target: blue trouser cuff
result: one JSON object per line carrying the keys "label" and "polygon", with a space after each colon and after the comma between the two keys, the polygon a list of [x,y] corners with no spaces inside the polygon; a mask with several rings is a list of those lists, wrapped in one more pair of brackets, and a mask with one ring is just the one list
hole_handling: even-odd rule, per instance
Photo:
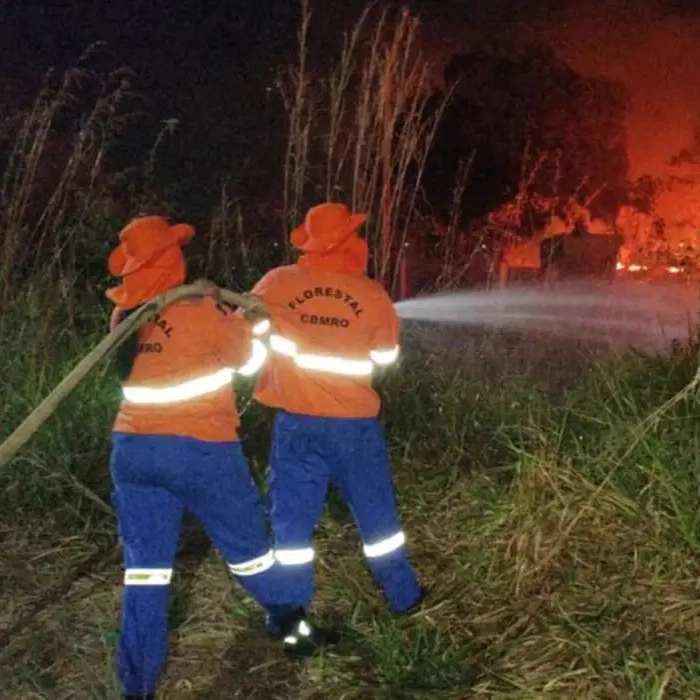
{"label": "blue trouser cuff", "polygon": [[421,588],[415,573],[408,559],[406,552],[403,548],[394,553],[380,557],[372,558],[367,558],[367,564],[375,579],[380,586],[393,612],[403,612],[412,606],[421,593]]}

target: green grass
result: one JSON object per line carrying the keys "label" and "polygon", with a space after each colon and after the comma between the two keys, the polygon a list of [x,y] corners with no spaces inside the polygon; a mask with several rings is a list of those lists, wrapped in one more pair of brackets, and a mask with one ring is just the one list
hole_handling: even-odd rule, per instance
{"label": "green grass", "polygon": [[[170,660],[159,692],[169,700],[192,698],[310,699],[495,698],[687,699],[700,696],[698,558],[700,539],[700,410],[693,395],[683,398],[645,432],[639,424],[694,378],[696,360],[692,353],[663,359],[632,356],[605,358],[597,351],[533,336],[478,335],[407,329],[405,359],[384,379],[385,415],[403,518],[416,566],[433,593],[427,607],[411,619],[395,620],[388,614],[365,569],[353,523],[335,497],[319,530],[317,616],[343,625],[345,637],[338,653],[303,662],[288,662],[264,636],[257,607],[231,584],[222,563],[194,522],[186,527],[172,595]],[[13,699],[118,698],[112,662],[118,632],[120,562],[113,518],[109,511],[108,434],[118,399],[117,385],[107,370],[96,372],[65,404],[0,477],[0,695]],[[84,301],[79,285],[45,281],[24,287],[4,307],[0,333],[2,435],[6,435],[103,334],[108,312],[97,298]],[[266,457],[270,415],[252,403],[243,415],[247,450],[261,478]]]}

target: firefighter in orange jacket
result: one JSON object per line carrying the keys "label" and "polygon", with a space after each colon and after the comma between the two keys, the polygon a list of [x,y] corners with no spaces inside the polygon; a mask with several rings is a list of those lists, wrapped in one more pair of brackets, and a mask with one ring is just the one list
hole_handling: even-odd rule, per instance
{"label": "firefighter in orange jacket", "polygon": [[[263,344],[252,340],[250,324],[211,298],[176,302],[152,319],[120,349],[116,366],[123,385],[123,399],[113,427],[110,468],[125,562],[118,672],[127,698],[154,698],[156,682],[167,657],[167,598],[184,510],[196,515],[225,559],[234,578],[259,602],[284,633],[286,648],[304,653],[314,649],[320,636],[306,621],[304,612],[286,595],[268,538],[260,495],[250,475],[238,436],[239,419],[232,384],[234,374],[254,374],[267,353]],[[109,257],[109,272],[124,279],[122,285],[106,292],[115,306],[111,326],[145,302],[185,281],[186,267],[181,248],[195,233],[189,225],[170,226],[163,217],[145,217],[134,220],[120,234],[120,244]]]}
{"label": "firefighter in orange jacket", "polygon": [[[313,531],[322,513],[329,482],[335,486],[349,506],[359,529],[368,566],[394,612],[403,613],[414,609],[426,595],[409,562],[404,535],[398,517],[387,447],[378,415],[381,401],[372,386],[373,369],[393,364],[399,354],[399,322],[391,301],[381,285],[365,276],[368,254],[366,242],[355,233],[366,217],[361,214],[351,214],[343,204],[327,203],[310,209],[303,225],[291,233],[291,243],[302,253],[297,263],[272,269],[252,290],[267,305],[275,325],[264,336],[271,352],[257,382],[255,397],[260,403],[277,409],[271,446],[269,488],[276,558],[287,570],[294,602],[305,609],[313,598]],[[268,624],[274,632],[274,620]]]}

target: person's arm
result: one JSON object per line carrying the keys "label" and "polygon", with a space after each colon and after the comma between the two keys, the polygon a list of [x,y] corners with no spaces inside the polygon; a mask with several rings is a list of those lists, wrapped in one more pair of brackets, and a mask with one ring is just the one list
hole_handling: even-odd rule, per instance
{"label": "person's arm", "polygon": [[224,365],[230,367],[243,376],[252,376],[263,366],[267,358],[267,349],[264,343],[253,335],[253,327],[247,319],[237,313],[227,311],[221,320],[222,326],[222,332],[218,335],[219,341],[218,353]]}
{"label": "person's arm", "polygon": [[398,359],[400,350],[400,322],[390,298],[382,289],[374,305],[376,324],[370,356],[375,365],[382,367],[390,366]]}

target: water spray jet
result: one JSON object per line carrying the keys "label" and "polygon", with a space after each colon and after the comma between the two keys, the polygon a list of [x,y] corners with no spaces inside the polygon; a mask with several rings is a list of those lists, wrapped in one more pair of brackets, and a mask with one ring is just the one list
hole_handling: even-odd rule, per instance
{"label": "water spray jet", "polygon": [[662,350],[676,340],[683,342],[691,339],[698,325],[698,296],[696,288],[673,284],[653,285],[642,282],[619,282],[599,284],[585,281],[557,283],[553,285],[517,285],[497,290],[473,290],[442,293],[396,302],[395,309],[403,321],[436,323],[541,333],[568,337],[573,340],[592,339],[603,341],[615,346]]}

